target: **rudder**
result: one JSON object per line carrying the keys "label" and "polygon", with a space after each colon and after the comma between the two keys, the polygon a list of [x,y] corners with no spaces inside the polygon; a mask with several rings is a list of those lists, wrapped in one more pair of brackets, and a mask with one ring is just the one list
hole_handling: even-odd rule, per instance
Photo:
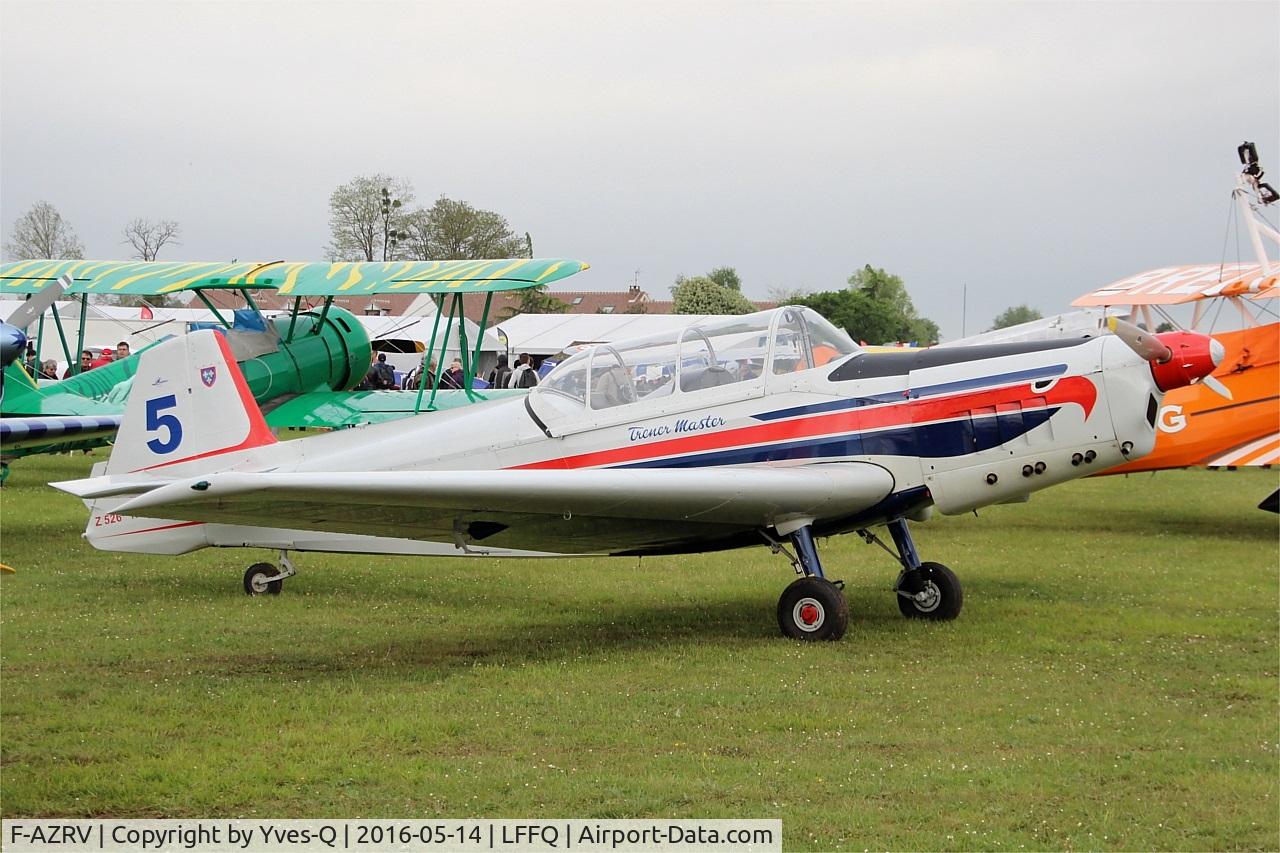
{"label": "rudder", "polygon": [[143,351],[117,439],[106,469],[107,474],[137,473],[168,474],[171,467],[260,447],[276,443],[223,335],[214,330],[199,330]]}

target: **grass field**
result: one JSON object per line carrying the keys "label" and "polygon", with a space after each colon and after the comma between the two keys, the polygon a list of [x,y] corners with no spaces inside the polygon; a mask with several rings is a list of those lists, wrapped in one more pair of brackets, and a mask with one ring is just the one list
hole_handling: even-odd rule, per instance
{"label": "grass field", "polygon": [[84,508],[42,483],[87,474],[89,459],[23,460],[0,495],[0,558],[19,571],[0,580],[0,809],[10,816],[403,817],[780,817],[787,849],[1139,849],[1280,848],[1280,713],[1277,518],[1253,508],[1276,484],[1276,472],[1177,472],[1076,482],[1036,496],[1028,503],[915,526],[922,553],[952,566],[966,584],[965,613],[953,624],[903,621],[888,590],[896,572],[888,556],[850,536],[824,543],[827,572],[846,581],[854,621],[840,644],[800,644],[778,637],[773,611],[791,568],[763,548],[704,556],[645,559],[487,562],[304,555],[281,597],[246,598],[239,589],[242,570],[264,552],[208,550],[179,559],[100,554],[80,542]]}

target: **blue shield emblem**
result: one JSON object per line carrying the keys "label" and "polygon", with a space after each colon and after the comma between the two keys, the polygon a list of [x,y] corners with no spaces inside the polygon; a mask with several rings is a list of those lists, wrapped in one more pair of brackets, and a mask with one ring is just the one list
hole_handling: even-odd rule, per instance
{"label": "blue shield emblem", "polygon": [[207,387],[212,387],[216,380],[216,366],[201,368],[200,377],[203,383]]}

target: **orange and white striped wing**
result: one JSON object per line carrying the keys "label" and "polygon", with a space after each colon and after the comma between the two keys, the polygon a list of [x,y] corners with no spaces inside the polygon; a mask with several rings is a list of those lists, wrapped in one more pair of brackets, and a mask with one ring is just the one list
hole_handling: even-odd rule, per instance
{"label": "orange and white striped wing", "polygon": [[1234,448],[1212,459],[1205,464],[1210,467],[1237,467],[1260,466],[1280,463],[1280,431]]}
{"label": "orange and white striped wing", "polygon": [[1275,272],[1265,273],[1259,264],[1234,263],[1230,264],[1190,265],[1161,268],[1140,273],[1102,287],[1073,301],[1072,305],[1077,307],[1151,304],[1158,305],[1177,304],[1221,297],[1240,296],[1255,299],[1270,298],[1276,295],[1277,276]]}

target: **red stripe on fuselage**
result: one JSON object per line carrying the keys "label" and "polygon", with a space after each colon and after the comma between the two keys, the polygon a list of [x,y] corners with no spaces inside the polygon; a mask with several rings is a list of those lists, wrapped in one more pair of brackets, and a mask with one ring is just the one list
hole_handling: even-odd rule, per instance
{"label": "red stripe on fuselage", "polygon": [[557,458],[516,466],[515,469],[570,469],[623,463],[659,457],[725,449],[742,446],[869,430],[942,420],[968,415],[972,410],[1011,404],[1024,404],[1028,408],[1041,408],[1075,402],[1082,407],[1087,419],[1097,400],[1097,387],[1084,376],[1063,377],[1045,393],[1036,393],[1026,385],[964,393],[947,397],[929,398],[750,426]]}
{"label": "red stripe on fuselage", "polygon": [[108,534],[102,538],[109,538],[117,536],[156,532],[160,531],[201,525],[206,523],[198,521],[187,521],[138,530],[128,531],[117,533]]}

